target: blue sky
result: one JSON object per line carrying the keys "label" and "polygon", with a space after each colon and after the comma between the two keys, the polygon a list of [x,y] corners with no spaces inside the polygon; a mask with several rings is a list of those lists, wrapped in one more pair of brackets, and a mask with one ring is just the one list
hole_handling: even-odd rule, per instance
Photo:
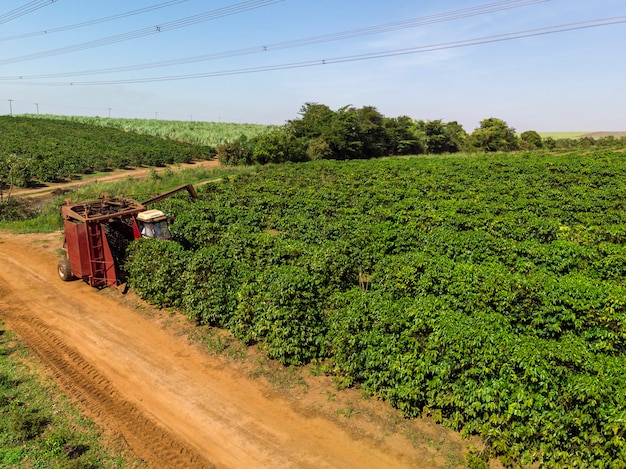
{"label": "blue sky", "polygon": [[[416,1],[325,0],[227,1],[187,0],[109,0],[100,3],[81,0],[3,0],[0,9],[0,114],[45,113],[56,114],[278,124],[297,117],[302,104],[315,101],[337,109],[346,105],[375,107],[387,117],[406,115],[416,119],[457,121],[470,133],[487,117],[501,118],[518,131],[577,131],[626,130],[626,59],[626,2],[622,0]],[[78,28],[69,26],[139,10],[143,13]],[[136,67],[157,62],[171,65],[138,69]],[[353,38],[327,40],[347,31]],[[316,38],[315,44],[302,45],[301,39]],[[118,41],[120,35],[137,36],[130,40]],[[551,34],[521,36],[540,30]],[[374,28],[388,24],[385,33]],[[120,66],[131,70],[109,72]],[[66,52],[78,44],[78,51]]]}

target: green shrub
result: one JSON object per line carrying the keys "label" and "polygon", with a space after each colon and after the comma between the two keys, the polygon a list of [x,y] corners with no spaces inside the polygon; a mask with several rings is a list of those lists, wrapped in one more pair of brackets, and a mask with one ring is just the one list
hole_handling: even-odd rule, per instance
{"label": "green shrub", "polygon": [[190,257],[190,253],[184,250],[181,245],[173,241],[167,241],[159,239],[142,238],[130,243],[128,250],[128,258],[125,267],[129,275],[129,286],[136,288],[137,292],[153,304],[164,307],[180,306],[182,302],[180,293],[184,290],[184,275],[185,267]]}

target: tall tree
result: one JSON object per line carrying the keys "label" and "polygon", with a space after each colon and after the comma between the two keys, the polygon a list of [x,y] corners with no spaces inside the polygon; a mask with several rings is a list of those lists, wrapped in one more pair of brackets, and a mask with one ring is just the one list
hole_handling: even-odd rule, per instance
{"label": "tall tree", "polygon": [[445,132],[447,137],[448,145],[448,149],[447,151],[452,153],[461,151],[466,148],[468,135],[462,126],[462,125],[455,121],[450,121],[445,126]]}
{"label": "tall tree", "polygon": [[488,118],[481,121],[480,126],[472,133],[470,138],[471,144],[476,149],[488,152],[503,151],[513,151],[519,149],[519,144],[518,139],[515,133],[515,129],[511,127],[503,120],[496,118]]}
{"label": "tall tree", "polygon": [[393,118],[385,118],[383,123],[386,136],[387,153],[391,155],[423,154],[426,150],[426,139],[425,135],[421,129],[413,119],[407,116],[400,116]]}
{"label": "tall tree", "polygon": [[319,137],[328,132],[334,118],[335,112],[325,105],[317,103],[305,103],[301,108],[299,112],[301,118],[288,121],[287,125],[291,130],[293,134],[296,138],[304,137],[309,138]]}
{"label": "tall tree", "polygon": [[384,126],[384,117],[374,106],[365,106],[356,110],[358,121],[360,139],[362,143],[362,158],[371,158],[380,157],[386,155],[388,150],[387,145],[387,138]]}
{"label": "tall tree", "polygon": [[531,130],[523,132],[520,136],[520,147],[523,149],[529,150],[541,148],[543,147],[542,139],[538,132]]}
{"label": "tall tree", "polygon": [[465,146],[465,142],[467,135],[461,125],[456,122],[445,123],[440,120],[424,121],[420,120],[415,123],[425,136],[426,148],[426,152],[432,154],[453,153],[462,150]]}

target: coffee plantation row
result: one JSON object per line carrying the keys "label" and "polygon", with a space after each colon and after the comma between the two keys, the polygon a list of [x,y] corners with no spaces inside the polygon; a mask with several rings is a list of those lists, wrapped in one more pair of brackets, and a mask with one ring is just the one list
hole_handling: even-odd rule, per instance
{"label": "coffee plantation row", "polygon": [[546,467],[623,467],[626,463],[626,276],[626,155],[618,150],[559,155],[528,153],[386,159],[342,162],[328,161],[272,166],[201,188],[201,200],[170,199],[160,207],[175,217],[173,241],[139,240],[130,245],[126,266],[132,287],[152,304],[179,309],[199,324],[226,328],[247,344],[257,344],[267,355],[289,366],[317,362],[343,386],[356,386],[395,405],[409,417],[427,414],[464,433],[481,435],[488,447],[485,457],[500,457],[505,464],[539,464]]}
{"label": "coffee plantation row", "polygon": [[[130,167],[151,166],[164,166],[168,164],[185,163],[200,159],[211,159],[215,153],[214,149],[156,137],[74,122],[48,119],[36,119],[23,117],[0,116],[0,182],[24,187],[37,183],[56,182],[89,173]],[[3,169],[10,167],[13,173],[10,179]]]}

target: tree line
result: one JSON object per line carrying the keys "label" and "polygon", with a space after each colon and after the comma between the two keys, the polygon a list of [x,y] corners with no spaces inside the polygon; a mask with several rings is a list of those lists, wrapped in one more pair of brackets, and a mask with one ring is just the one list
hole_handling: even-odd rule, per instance
{"label": "tree line", "polygon": [[478,128],[469,134],[457,121],[445,122],[441,119],[432,121],[416,120],[408,116],[385,117],[373,106],[356,107],[344,106],[335,111],[326,105],[317,103],[306,103],[301,107],[298,118],[287,121],[284,125],[250,138],[245,136],[217,147],[217,155],[222,163],[231,165],[297,162],[331,159],[338,160],[367,159],[388,156],[455,153],[460,152],[504,152],[521,150],[550,149],[572,149],[584,147],[603,147],[626,146],[626,139],[610,137],[599,139],[542,139],[538,132],[531,130],[519,134],[502,119],[492,117],[482,120]]}

